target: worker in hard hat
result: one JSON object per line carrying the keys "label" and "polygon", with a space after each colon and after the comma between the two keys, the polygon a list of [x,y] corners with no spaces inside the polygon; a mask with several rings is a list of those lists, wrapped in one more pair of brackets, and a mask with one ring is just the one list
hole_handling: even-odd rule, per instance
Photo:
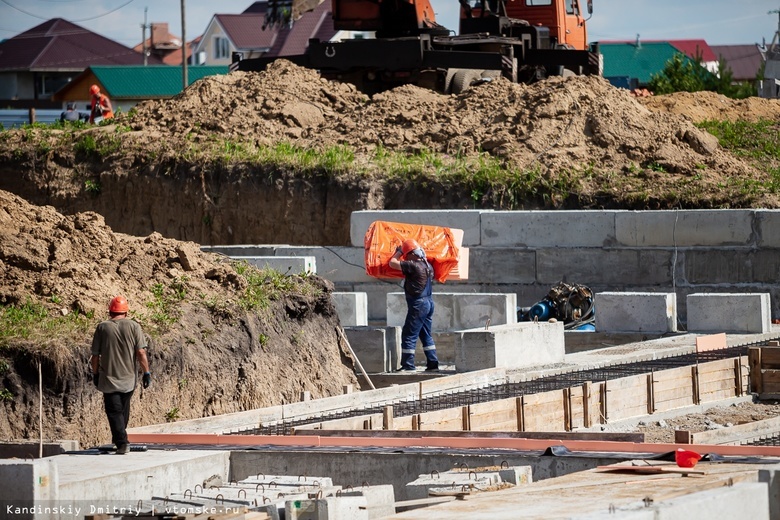
{"label": "worker in hard hat", "polygon": [[91,102],[91,108],[89,122],[92,123],[98,123],[104,120],[112,119],[114,117],[112,105],[109,99],[106,95],[102,94],[98,85],[93,84],[90,88]]}
{"label": "worker in hard hat", "polygon": [[434,303],[432,297],[432,284],[434,273],[432,266],[427,260],[425,252],[414,239],[406,239],[396,250],[388,265],[391,268],[402,271],[404,278],[404,289],[407,305],[407,313],[402,333],[401,371],[416,371],[414,358],[417,341],[420,338],[427,361],[426,371],[437,371],[439,367],[435,344],[432,334],[432,320],[434,312]]}
{"label": "worker in hard hat", "polygon": [[130,450],[126,429],[129,421],[131,399],[137,383],[136,361],[143,371],[142,384],[145,389],[151,385],[151,375],[146,351],[147,347],[145,337],[139,324],[135,321],[127,318],[129,307],[127,299],[123,296],[116,296],[109,303],[109,319],[99,323],[94,333],[91,350],[91,365],[93,381],[98,390],[103,393],[105,410],[117,454],[126,454]]}

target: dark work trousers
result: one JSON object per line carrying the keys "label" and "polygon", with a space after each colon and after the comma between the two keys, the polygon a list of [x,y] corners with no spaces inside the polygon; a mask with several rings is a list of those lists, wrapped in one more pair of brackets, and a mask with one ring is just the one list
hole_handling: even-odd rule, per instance
{"label": "dark work trousers", "polygon": [[418,338],[420,339],[427,361],[427,369],[433,369],[438,368],[438,362],[435,344],[432,334],[432,321],[434,310],[434,303],[432,297],[419,297],[417,298],[407,298],[407,305],[408,309],[404,325],[402,329],[402,350],[401,361],[402,369],[411,370],[415,369],[415,351]]}
{"label": "dark work trousers", "polygon": [[125,393],[118,392],[108,393],[104,393],[104,400],[105,410],[111,431],[113,444],[118,448],[122,445],[128,444],[126,428],[129,422],[130,412],[130,405],[133,391]]}

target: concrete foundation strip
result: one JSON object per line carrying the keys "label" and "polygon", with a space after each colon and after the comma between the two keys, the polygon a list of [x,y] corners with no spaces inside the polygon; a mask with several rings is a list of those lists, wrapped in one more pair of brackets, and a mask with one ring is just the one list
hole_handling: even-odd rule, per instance
{"label": "concrete foundation strip", "polygon": [[376,388],[369,377],[352,348],[341,327],[337,327],[336,329],[340,337],[346,344],[358,367],[368,383],[372,390]]}

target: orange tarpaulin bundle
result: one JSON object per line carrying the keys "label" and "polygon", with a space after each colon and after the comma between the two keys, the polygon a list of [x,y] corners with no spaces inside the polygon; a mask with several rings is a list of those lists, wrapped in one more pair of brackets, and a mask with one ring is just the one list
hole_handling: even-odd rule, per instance
{"label": "orange tarpaulin bundle", "polygon": [[434,270],[434,278],[441,283],[445,281],[452,270],[458,265],[459,259],[458,239],[450,228],[443,227],[380,221],[375,221],[369,226],[364,239],[366,273],[370,276],[381,278],[403,278],[402,271],[389,268],[388,263],[397,248],[403,241],[410,238],[416,240],[426,254],[427,258]]}

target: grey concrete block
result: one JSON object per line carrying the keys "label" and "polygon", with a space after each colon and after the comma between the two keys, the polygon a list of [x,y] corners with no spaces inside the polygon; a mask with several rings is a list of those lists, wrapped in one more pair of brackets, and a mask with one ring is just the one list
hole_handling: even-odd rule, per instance
{"label": "grey concrete block", "polygon": [[602,292],[595,295],[595,323],[597,332],[643,332],[660,334],[677,331],[676,295],[672,293],[614,292]]}
{"label": "grey concrete block", "polygon": [[537,283],[547,284],[551,285],[563,280],[584,284],[589,286],[613,284],[630,287],[637,284],[668,286],[672,286],[672,274],[671,270],[673,251],[663,250],[625,250],[617,249],[607,250],[594,248],[573,250],[556,248],[538,250],[536,254],[537,258]]}
{"label": "grey concrete block", "polygon": [[368,520],[367,501],[365,496],[349,496],[347,497],[328,497],[319,499],[299,500],[291,500],[285,502],[286,519],[291,520]]}
{"label": "grey concrete block", "polygon": [[[449,332],[485,326],[488,322],[492,325],[517,323],[516,294],[434,292],[433,297],[434,304],[433,331],[438,332]],[[403,326],[407,311],[407,306],[404,293],[388,293],[387,298],[387,324],[394,326]]]}
{"label": "grey concrete block", "polygon": [[760,210],[755,212],[755,218],[758,237],[757,243],[758,247],[762,248],[780,249],[780,210]]}
{"label": "grey concrete block", "polygon": [[713,293],[709,294],[697,293],[687,295],[687,327],[689,332],[708,333],[765,333],[770,331],[771,323],[770,297],[768,293]]}
{"label": "grey concrete block", "polygon": [[283,274],[292,274],[317,273],[316,261],[314,257],[273,256],[257,257],[252,256],[248,257],[243,257],[233,256],[232,258],[238,261],[245,261],[249,264],[261,269],[273,269]]}
{"label": "grey concrete block", "polygon": [[753,239],[753,210],[665,210],[663,211],[641,211],[619,212],[615,215],[616,238],[619,244],[634,247],[685,247],[749,245]]}
{"label": "grey concrete block", "polygon": [[765,483],[768,487],[769,516],[773,520],[780,520],[780,465],[765,469],[760,469],[758,472],[758,482]]}
{"label": "grey concrete block", "polygon": [[375,519],[384,518],[395,514],[395,495],[393,485],[375,485],[369,486],[367,485],[353,490],[344,490],[337,494],[342,497],[357,496],[362,496],[366,498],[367,504],[367,510],[369,519]]}
{"label": "grey concrete block", "polygon": [[381,327],[369,327],[344,327],[344,331],[352,349],[365,370],[370,373],[378,373],[392,371],[391,357],[387,347],[386,334],[385,328]]}
{"label": "grey concrete block", "polygon": [[463,230],[464,234],[462,246],[469,247],[480,244],[481,215],[490,214],[492,210],[367,210],[351,212],[350,229],[351,244],[356,247],[364,248],[365,235],[370,225],[376,221],[383,221],[446,227]]}
{"label": "grey concrete block", "polygon": [[518,248],[490,247],[470,248],[469,271],[469,283],[494,283],[499,280],[504,283],[533,283],[536,279],[536,256],[534,252]]}
{"label": "grey concrete block", "polygon": [[332,292],[331,296],[339,317],[340,324],[344,327],[359,327],[368,325],[367,294],[364,292]]}
{"label": "grey concrete block", "polygon": [[[54,520],[60,518],[59,513],[45,512],[41,514],[29,513],[34,505],[59,505],[59,475],[56,461],[54,457],[29,461],[14,459],[6,459],[0,460],[0,482],[4,483],[0,487],[0,503],[4,507],[0,517],[5,518],[9,506],[13,514],[11,518],[28,520]],[[20,512],[16,515],[17,507]]]}
{"label": "grey concrete block", "polygon": [[457,490],[473,486],[479,489],[486,489],[499,483],[501,479],[498,472],[446,471],[444,472],[433,472],[430,474],[421,475],[416,479],[405,486],[405,494],[412,499],[427,498],[431,490]]}
{"label": "grey concrete block", "polygon": [[461,331],[456,344],[456,371],[461,372],[479,370],[498,367],[509,368],[529,367],[563,362],[565,354],[564,328],[562,322],[546,323],[523,322],[510,325],[491,326],[488,330],[476,329]]}
{"label": "grey concrete block", "polygon": [[762,250],[758,251],[732,248],[686,251],[683,257],[684,277],[688,284],[718,284],[727,281],[732,285],[747,284],[776,283],[780,278],[780,264],[777,260],[780,251],[770,250]]}
{"label": "grey concrete block", "polygon": [[502,211],[482,214],[481,245],[489,247],[523,247],[527,248],[572,247],[600,247],[609,246],[615,243],[615,211],[583,211],[579,210],[569,211],[557,210],[553,211]]}

